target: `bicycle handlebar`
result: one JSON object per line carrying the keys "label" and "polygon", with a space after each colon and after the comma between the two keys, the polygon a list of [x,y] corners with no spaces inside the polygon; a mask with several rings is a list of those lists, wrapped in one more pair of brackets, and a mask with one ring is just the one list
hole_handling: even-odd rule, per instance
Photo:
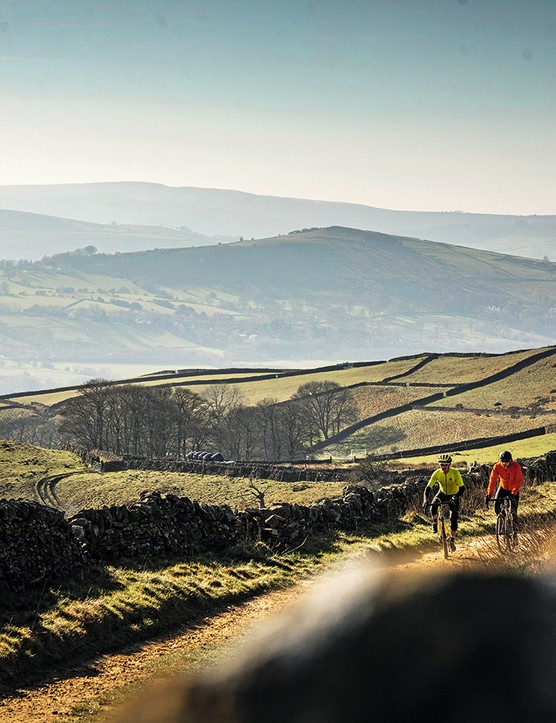
{"label": "bicycle handlebar", "polygon": [[430,507],[433,505],[450,505],[454,502],[454,498],[453,497],[448,500],[440,500],[436,498],[432,498],[434,499],[430,502],[428,502],[423,506],[426,508]]}

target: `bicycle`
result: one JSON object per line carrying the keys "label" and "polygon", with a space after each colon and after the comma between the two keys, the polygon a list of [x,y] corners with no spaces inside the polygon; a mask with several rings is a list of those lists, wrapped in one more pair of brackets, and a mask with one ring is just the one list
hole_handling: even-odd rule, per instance
{"label": "bicycle", "polygon": [[447,528],[450,521],[450,512],[452,508],[452,500],[447,500],[443,501],[435,498],[429,503],[427,503],[426,507],[430,507],[437,504],[439,505],[437,523],[437,528],[439,536],[439,541],[442,546],[444,558],[447,559],[451,553],[455,551],[455,545],[452,549],[453,542],[453,538],[448,538],[447,532]]}
{"label": "bicycle", "polygon": [[498,548],[501,553],[511,552],[514,548],[516,543],[515,536],[515,527],[511,497],[504,497],[497,500],[501,503],[498,515],[497,513],[495,534]]}

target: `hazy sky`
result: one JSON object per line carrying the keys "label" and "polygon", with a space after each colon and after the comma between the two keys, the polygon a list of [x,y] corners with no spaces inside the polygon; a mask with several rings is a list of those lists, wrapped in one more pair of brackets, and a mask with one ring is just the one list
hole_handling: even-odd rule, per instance
{"label": "hazy sky", "polygon": [[417,210],[458,210],[514,214],[556,213],[556,0],[58,0],[2,0],[0,7],[0,181],[1,185],[126,180],[152,181],[169,185],[227,188],[262,194],[357,202],[381,207]]}

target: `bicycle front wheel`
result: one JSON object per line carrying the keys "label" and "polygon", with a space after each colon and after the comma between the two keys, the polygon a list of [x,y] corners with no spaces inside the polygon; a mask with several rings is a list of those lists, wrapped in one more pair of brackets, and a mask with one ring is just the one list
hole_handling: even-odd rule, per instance
{"label": "bicycle front wheel", "polygon": [[499,513],[496,523],[496,538],[499,551],[503,553],[511,551],[513,543],[512,527],[505,515]]}

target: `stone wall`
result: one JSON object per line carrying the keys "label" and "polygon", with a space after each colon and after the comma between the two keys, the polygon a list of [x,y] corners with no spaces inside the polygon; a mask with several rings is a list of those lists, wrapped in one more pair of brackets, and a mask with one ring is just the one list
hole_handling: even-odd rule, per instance
{"label": "stone wall", "polygon": [[[241,511],[233,510],[228,505],[205,505],[184,497],[156,492],[143,493],[138,503],[82,510],[68,519],[60,511],[25,500],[0,501],[0,580],[14,589],[66,576],[76,567],[93,563],[116,562],[123,559],[161,558],[175,556],[191,557],[204,552],[220,552],[233,546],[260,541],[278,551],[293,549],[302,545],[309,537],[337,530],[358,531],[373,523],[396,519],[413,508],[418,508],[430,470],[423,470],[418,475],[394,475],[395,482],[373,490],[363,485],[346,485],[341,500],[324,499],[309,506],[281,503],[263,509],[249,508]],[[530,484],[556,478],[556,451],[527,462],[524,467]],[[464,499],[472,499],[473,490],[485,490],[489,467],[477,466],[464,475],[467,492]]]}
{"label": "stone wall", "polygon": [[0,500],[0,580],[5,586],[5,590],[17,591],[31,585],[41,584],[54,578],[66,576],[85,563],[85,553],[73,534],[63,512],[26,500]]}
{"label": "stone wall", "polygon": [[320,469],[299,464],[282,464],[259,462],[186,460],[182,459],[162,459],[126,456],[118,459],[104,460],[96,456],[87,460],[95,470],[102,472],[119,471],[129,469],[217,475],[219,476],[270,479],[287,482],[320,482],[346,481],[351,473],[344,468],[328,468]]}

